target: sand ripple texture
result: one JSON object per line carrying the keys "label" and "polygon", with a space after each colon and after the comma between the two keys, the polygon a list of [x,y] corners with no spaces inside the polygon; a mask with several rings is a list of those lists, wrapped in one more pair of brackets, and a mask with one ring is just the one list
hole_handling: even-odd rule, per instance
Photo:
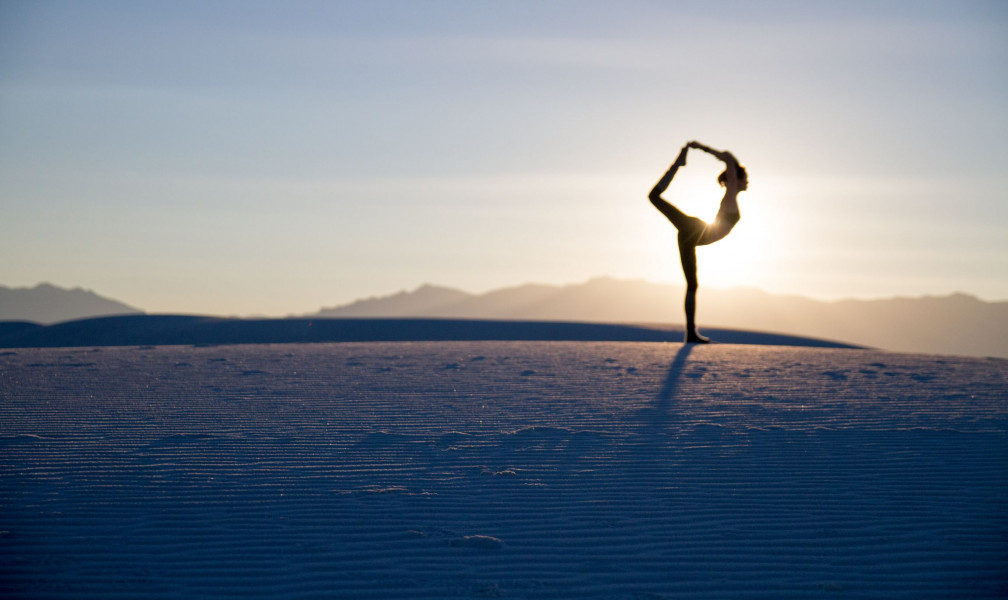
{"label": "sand ripple texture", "polygon": [[469,342],[16,350],[0,353],[0,597],[26,598],[999,598],[1008,592],[1008,360],[890,354],[874,351],[631,343]]}

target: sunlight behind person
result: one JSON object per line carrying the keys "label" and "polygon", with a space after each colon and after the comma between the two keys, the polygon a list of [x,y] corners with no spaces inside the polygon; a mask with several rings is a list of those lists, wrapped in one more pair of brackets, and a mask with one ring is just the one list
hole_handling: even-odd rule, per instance
{"label": "sunlight behind person", "polygon": [[[739,197],[741,221],[729,236],[715,244],[699,247],[697,253],[704,265],[699,277],[702,285],[720,288],[763,286],[767,277],[780,270],[782,256],[791,245],[787,237],[789,229],[787,215],[775,209],[774,191],[781,185],[758,171],[748,190]],[[684,211],[710,223],[714,220],[724,191],[715,180],[723,165],[714,158],[696,152],[690,154],[687,167],[679,171],[665,196]],[[650,220],[640,228],[638,238],[649,261],[641,275],[651,281],[676,284],[683,283],[674,240],[669,239],[668,224]]]}
{"label": "sunlight behind person", "polygon": [[740,198],[741,222],[728,237],[719,243],[697,249],[704,265],[700,282],[719,288],[761,286],[765,284],[766,276],[778,270],[783,231],[781,221],[767,209],[761,183],[757,182]]}

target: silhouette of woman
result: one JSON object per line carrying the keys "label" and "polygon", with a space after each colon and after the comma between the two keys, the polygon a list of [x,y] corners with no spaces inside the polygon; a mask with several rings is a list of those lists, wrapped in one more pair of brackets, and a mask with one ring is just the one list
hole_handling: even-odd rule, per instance
{"label": "silhouette of woman", "polygon": [[[692,140],[683,148],[674,162],[649,193],[650,202],[678,229],[678,244],[681,262],[686,281],[685,308],[686,324],[685,343],[706,343],[711,341],[697,332],[695,322],[696,294],[698,286],[696,258],[696,247],[713,243],[727,236],[740,218],[737,202],[738,193],[747,189],[747,172],[730,152],[716,150]],[[677,170],[686,164],[687,153],[690,148],[702,150],[725,162],[725,170],[718,176],[718,181],[726,190],[713,223],[708,224],[700,219],[686,214],[660,197],[669,186]]]}

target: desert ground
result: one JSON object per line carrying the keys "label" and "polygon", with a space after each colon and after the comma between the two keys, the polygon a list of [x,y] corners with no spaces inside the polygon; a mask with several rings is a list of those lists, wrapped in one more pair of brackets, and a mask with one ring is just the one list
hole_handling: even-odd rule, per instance
{"label": "desert ground", "polygon": [[0,594],[12,598],[997,598],[1008,596],[1008,360],[782,346],[613,342],[467,341],[10,349],[0,351]]}

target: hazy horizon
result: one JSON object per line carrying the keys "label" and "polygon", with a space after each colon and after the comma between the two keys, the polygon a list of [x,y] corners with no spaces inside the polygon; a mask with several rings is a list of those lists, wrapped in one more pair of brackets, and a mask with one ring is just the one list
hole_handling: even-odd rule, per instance
{"label": "hazy horizon", "polygon": [[[609,275],[599,275],[584,280],[565,282],[529,281],[511,284],[506,284],[485,289],[473,290],[432,281],[425,281],[411,287],[400,287],[334,304],[324,307],[331,308],[373,298],[381,298],[403,293],[413,293],[426,286],[449,289],[475,296],[479,296],[499,291],[530,286],[570,287],[583,285],[599,280],[613,280],[623,282],[641,282],[646,284],[685,287],[684,281],[654,280],[641,277],[616,277]],[[707,285],[702,289],[721,291],[753,291],[770,295],[795,296],[819,302],[865,301],[907,298],[913,299],[962,295],[973,297],[983,302],[992,303],[1008,302],[1008,298],[985,298],[967,290],[955,290],[939,293],[902,294],[819,297],[813,294],[794,292],[778,292],[766,289],[758,285]],[[671,308],[671,320],[680,319],[678,303]]]}
{"label": "hazy horizon", "polygon": [[[740,196],[742,220],[728,238],[699,251],[700,289],[745,287],[826,300],[967,293],[989,301],[1008,300],[1008,177],[1002,164],[1008,119],[1008,6],[998,2],[719,3],[573,2],[482,4],[441,0],[434,2],[234,2],[157,4],[45,2],[0,6],[0,285],[26,288],[41,282],[90,290],[151,312],[250,315],[300,314],[431,283],[477,293],[536,282],[562,286],[604,276],[676,284],[682,281],[672,227],[647,203],[647,192],[688,139],[733,151],[750,170],[750,190]],[[720,201],[717,160],[695,152],[665,196],[690,213],[709,220]]]}
{"label": "hazy horizon", "polygon": [[[499,291],[529,286],[575,287],[601,280],[612,280],[622,282],[638,282],[651,285],[665,285],[685,287],[682,281],[660,281],[639,277],[616,277],[609,275],[599,275],[584,280],[564,282],[528,281],[476,290],[434,281],[423,281],[410,287],[400,286],[338,302],[329,303],[304,311],[290,311],[274,313],[239,313],[231,310],[218,313],[184,313],[212,317],[263,318],[280,318],[309,316],[322,311],[336,309],[379,298],[390,297],[399,294],[411,294],[425,286],[455,290],[476,297]],[[823,303],[888,301],[892,299],[911,298],[945,297],[961,294],[977,298],[985,304],[1008,303],[1008,298],[986,298],[966,290],[956,290],[940,293],[894,294],[886,295],[860,296],[818,297],[811,294],[773,291],[754,285],[707,285],[706,290],[720,292],[743,291],[753,291],[770,295],[795,296]],[[153,311],[107,293],[100,289],[95,289],[82,285],[64,285],[50,281],[39,281],[31,285],[12,285],[0,282],[2,288],[28,290],[45,285],[68,291],[78,289],[93,293],[111,301],[123,304],[146,314],[173,314],[167,311]],[[668,323],[681,320],[677,297],[676,302],[669,306]]]}

